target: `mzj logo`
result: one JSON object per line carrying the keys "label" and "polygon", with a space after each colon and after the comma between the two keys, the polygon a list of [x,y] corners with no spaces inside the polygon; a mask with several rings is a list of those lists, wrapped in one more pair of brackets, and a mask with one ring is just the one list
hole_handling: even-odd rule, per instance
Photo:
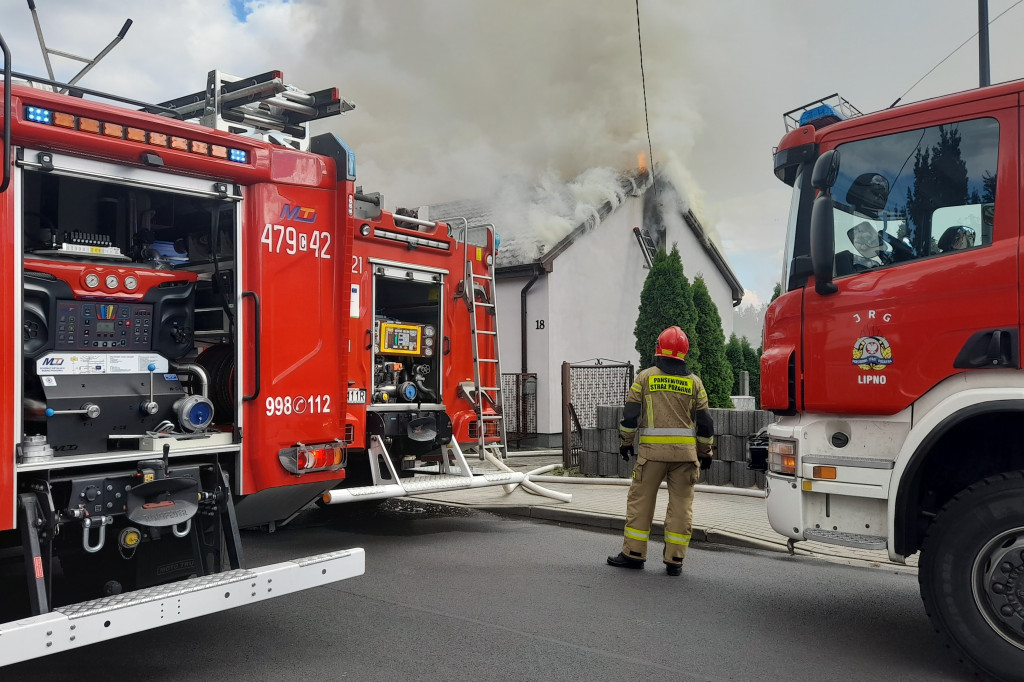
{"label": "mzj logo", "polygon": [[852,355],[853,355],[852,363],[865,371],[873,370],[878,371],[893,363],[892,350],[887,340],[880,336],[860,337],[854,344]]}

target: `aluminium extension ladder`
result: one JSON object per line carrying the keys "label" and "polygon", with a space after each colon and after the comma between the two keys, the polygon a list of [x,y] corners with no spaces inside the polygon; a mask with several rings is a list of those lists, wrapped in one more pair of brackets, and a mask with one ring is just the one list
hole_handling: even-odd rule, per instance
{"label": "aluminium extension ladder", "polygon": [[[495,237],[492,223],[476,226],[464,225],[461,239],[464,250],[464,277],[460,293],[469,310],[471,330],[474,373],[472,386],[462,385],[461,389],[472,405],[477,416],[477,442],[467,449],[477,454],[482,461],[488,453],[500,460],[506,459],[506,429],[502,399],[497,327],[494,250]],[[477,274],[471,253],[480,253],[479,248],[469,242],[470,229],[485,230],[485,247],[490,247],[489,254],[483,260],[486,274]]]}

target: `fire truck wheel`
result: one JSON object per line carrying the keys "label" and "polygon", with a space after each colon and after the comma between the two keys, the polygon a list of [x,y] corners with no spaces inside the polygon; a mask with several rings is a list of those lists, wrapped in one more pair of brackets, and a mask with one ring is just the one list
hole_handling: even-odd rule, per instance
{"label": "fire truck wheel", "polygon": [[1021,680],[1024,669],[1024,470],[987,478],[972,485],[957,495],[942,509],[929,529],[922,546],[919,573],[921,595],[932,624],[964,662],[995,679]]}

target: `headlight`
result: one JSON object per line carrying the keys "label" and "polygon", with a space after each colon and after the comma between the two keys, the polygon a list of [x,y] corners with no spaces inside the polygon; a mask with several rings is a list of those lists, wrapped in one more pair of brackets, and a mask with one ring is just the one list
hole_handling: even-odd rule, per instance
{"label": "headlight", "polygon": [[796,441],[791,441],[770,439],[769,444],[769,454],[768,458],[769,470],[773,472],[794,475],[796,471]]}

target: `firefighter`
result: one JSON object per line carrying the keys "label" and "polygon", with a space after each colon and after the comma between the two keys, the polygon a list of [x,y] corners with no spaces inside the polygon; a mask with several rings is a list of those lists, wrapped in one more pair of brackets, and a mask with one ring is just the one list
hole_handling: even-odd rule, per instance
{"label": "firefighter", "polygon": [[640,437],[635,453],[637,458],[628,495],[623,547],[618,556],[608,556],[607,563],[616,567],[642,569],[647,558],[648,542],[658,490],[662,481],[667,480],[669,499],[664,526],[665,545],[663,559],[669,576],[679,576],[691,536],[693,496],[700,469],[710,469],[712,459],[713,425],[705,389],[701,379],[689,371],[684,360],[690,348],[687,336],[677,325],[664,330],[658,337],[653,367],[641,371],[631,387],[620,424],[621,454],[625,460],[634,455],[634,442]]}

